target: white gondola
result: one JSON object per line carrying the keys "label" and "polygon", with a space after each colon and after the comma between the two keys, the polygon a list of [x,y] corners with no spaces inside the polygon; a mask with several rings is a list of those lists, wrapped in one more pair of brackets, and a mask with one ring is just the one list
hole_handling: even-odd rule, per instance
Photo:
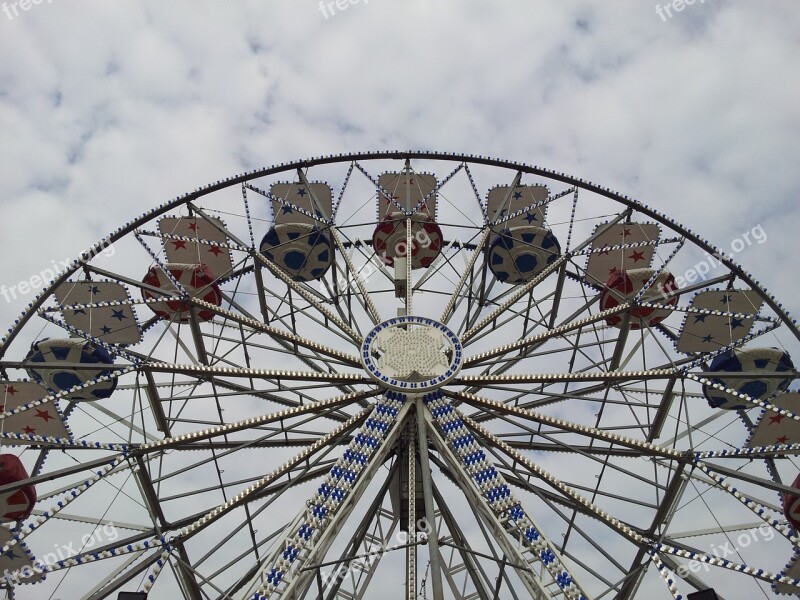
{"label": "white gondola", "polygon": [[[411,249],[410,253],[412,269],[425,268],[431,265],[442,250],[442,232],[438,224],[428,215],[421,213],[415,213],[410,217],[411,225]],[[396,258],[407,256],[408,252],[407,248],[408,242],[407,235],[409,218],[399,212],[392,212],[375,229],[373,235],[373,248],[377,256],[388,266],[393,266]]]}
{"label": "white gondola", "polygon": [[515,227],[543,227],[546,219],[547,207],[546,201],[549,196],[549,190],[547,186],[539,184],[532,185],[518,185],[512,190],[508,185],[496,186],[487,192],[487,214],[490,222],[494,224],[493,230],[497,232]]}
{"label": "white gondola", "polygon": [[380,188],[377,192],[378,198],[378,220],[382,221],[398,211],[407,214],[417,212],[424,214],[435,221],[437,214],[437,195],[438,181],[434,175],[426,173],[398,172],[388,172],[380,175],[378,182]]}
{"label": "white gondola", "polygon": [[[136,314],[126,287],[119,283],[110,281],[67,281],[60,285],[54,292],[56,299],[62,307],[79,306],[73,309],[65,308],[63,312],[65,322],[69,325],[109,344],[129,345],[139,343],[142,337]],[[85,308],[80,305],[95,305],[105,303],[112,303],[108,306],[92,306]]]}
{"label": "white gondola", "polygon": [[[642,223],[630,222],[611,225],[603,224],[596,227],[593,234],[592,250],[588,257],[585,272],[586,281],[592,285],[601,286],[605,285],[611,275],[617,271],[624,271],[633,269],[650,268],[660,232],[659,226],[651,223]],[[626,248],[617,248],[624,244]]]}
{"label": "white gondola", "polygon": [[10,437],[5,439],[2,445],[29,445],[37,442],[24,439],[29,436],[42,436],[70,440],[72,436],[58,405],[57,401],[40,402],[52,393],[43,385],[33,381],[0,381],[0,411],[10,412],[36,401],[37,405],[7,416],[3,421],[2,429],[4,433],[17,434],[22,438]]}
{"label": "white gondola", "polygon": [[[8,550],[0,555],[0,572],[9,575],[12,582],[16,581],[27,584],[37,583],[43,581],[47,574],[30,550],[19,532],[0,527],[0,546],[9,546]],[[52,555],[57,557],[57,553]],[[13,545],[9,545],[13,541]]]}
{"label": "white gondola", "polygon": [[53,393],[65,392],[77,386],[82,386],[99,377],[111,377],[106,380],[93,383],[84,388],[77,389],[69,393],[68,397],[73,400],[96,400],[108,398],[114,391],[117,385],[117,378],[113,376],[114,371],[108,368],[115,361],[106,349],[81,338],[53,339],[46,338],[33,343],[25,361],[30,364],[26,370],[36,381],[43,384]]}
{"label": "white gondola", "polygon": [[530,281],[558,258],[561,253],[560,243],[550,230],[540,227],[531,227],[523,226],[504,230],[494,238],[489,247],[488,256],[488,265],[495,277],[503,283],[514,284],[526,283]]}
{"label": "white gondola", "polygon": [[309,281],[321,278],[330,267],[333,260],[333,246],[330,237],[322,230],[310,224],[296,223],[282,223],[272,227],[264,237],[260,245],[260,251],[266,258],[275,263],[295,281]]}
{"label": "white gondola", "polygon": [[[755,348],[749,349],[741,348],[727,351],[714,358],[708,370],[716,375],[710,379],[711,383],[721,385],[738,393],[745,394],[755,400],[766,399],[776,392],[786,390],[794,377],[788,372],[786,377],[775,377],[774,374],[794,371],[794,366],[788,353],[776,348]],[[712,408],[735,409],[752,407],[754,403],[704,384],[703,392]],[[725,377],[725,373],[755,373],[754,377]],[[760,372],[771,376],[760,378],[756,374]]]}
{"label": "white gondola", "polygon": [[[167,262],[177,264],[205,264],[216,278],[226,278],[234,268],[230,250],[225,247],[229,242],[224,232],[226,225],[222,220],[212,217],[205,218],[197,217],[164,217],[158,222],[159,230],[164,237],[163,244]],[[177,237],[190,239],[173,239]]]}
{"label": "white gondola", "polygon": [[[162,268],[154,266],[150,269],[143,280],[145,284],[158,288],[172,299],[148,303],[149,308],[154,311],[156,315],[165,320],[176,319],[181,322],[188,322],[190,318],[191,304],[185,297],[197,298],[220,307],[222,300],[222,293],[214,275],[205,264],[178,264],[170,263],[165,266],[172,278],[176,280],[182,289],[178,289]],[[207,321],[213,319],[214,311],[202,308],[195,311],[197,318],[201,321]],[[164,298],[162,295],[144,288],[142,294],[145,299],[150,300]]]}
{"label": "white gondola", "polygon": [[[763,302],[756,292],[749,290],[730,290],[718,291],[711,290],[701,292],[693,298],[689,308],[711,312],[687,312],[676,345],[677,351],[687,353],[710,352],[733,344],[748,335]],[[716,315],[713,312],[734,313],[741,316],[723,315]]]}

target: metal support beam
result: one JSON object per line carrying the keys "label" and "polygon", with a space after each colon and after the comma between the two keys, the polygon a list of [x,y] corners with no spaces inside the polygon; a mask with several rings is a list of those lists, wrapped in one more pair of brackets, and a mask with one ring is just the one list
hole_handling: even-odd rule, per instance
{"label": "metal support beam", "polygon": [[441,563],[441,557],[438,542],[438,533],[436,527],[432,482],[428,450],[428,441],[424,416],[427,409],[419,395],[416,399],[416,415],[418,442],[418,447],[422,477],[424,498],[429,529],[428,534],[428,542],[431,565],[431,573],[433,588],[434,600],[443,600],[443,595]]}
{"label": "metal support beam", "polygon": [[[407,442],[406,456],[407,462],[407,491],[408,535],[410,541],[416,541],[417,526],[416,507],[416,477],[415,434],[413,426],[409,423],[406,434]],[[406,600],[417,600],[416,586],[417,582],[417,547],[413,545],[406,548]]]}
{"label": "metal support beam", "polygon": [[[451,469],[463,491],[467,496],[476,512],[485,522],[497,543],[506,555],[511,557],[517,565],[528,565],[528,560],[522,555],[522,548],[510,540],[503,524],[486,504],[484,499],[472,480],[463,470],[460,464],[460,460],[452,451],[436,429],[426,412],[425,418],[431,433],[431,438],[439,453]],[[532,599],[539,600],[550,600],[551,596],[543,584],[535,574],[532,566],[525,569],[516,569],[517,574]]]}

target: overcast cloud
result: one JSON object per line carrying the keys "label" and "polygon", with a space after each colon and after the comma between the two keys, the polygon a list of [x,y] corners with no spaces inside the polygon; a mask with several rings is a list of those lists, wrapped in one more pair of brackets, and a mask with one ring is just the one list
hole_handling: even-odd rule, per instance
{"label": "overcast cloud", "polygon": [[[40,265],[70,257],[126,221],[177,194],[244,169],[306,156],[348,150],[394,148],[446,149],[501,156],[563,170],[608,185],[664,210],[725,249],[744,231],[761,222],[770,239],[737,257],[792,308],[799,289],[788,259],[797,248],[799,171],[797,167],[800,94],[796,72],[800,17],[791,1],[758,3],[712,0],[691,5],[664,21],[649,2],[537,2],[374,1],[352,5],[327,17],[311,0],[240,2],[55,1],[32,6],[12,19],[0,12],[0,200],[5,261],[0,279],[8,285],[28,278]],[[22,301],[1,307],[6,320],[23,308]]]}

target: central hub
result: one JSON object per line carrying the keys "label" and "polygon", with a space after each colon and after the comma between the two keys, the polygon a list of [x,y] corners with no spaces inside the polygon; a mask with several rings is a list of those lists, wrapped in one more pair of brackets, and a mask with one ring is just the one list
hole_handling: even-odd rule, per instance
{"label": "central hub", "polygon": [[361,350],[361,359],[365,368],[376,381],[385,387],[408,392],[433,390],[444,385],[455,377],[463,363],[462,346],[456,335],[441,323],[427,318],[412,316],[404,316],[390,319],[377,325],[365,338]]}

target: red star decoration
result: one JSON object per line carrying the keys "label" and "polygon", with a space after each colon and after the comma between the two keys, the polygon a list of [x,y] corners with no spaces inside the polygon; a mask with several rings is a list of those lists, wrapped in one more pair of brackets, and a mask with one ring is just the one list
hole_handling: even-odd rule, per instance
{"label": "red star decoration", "polygon": [[29,426],[27,426],[22,430],[27,434],[35,434],[36,430],[36,429]]}
{"label": "red star decoration", "polygon": [[11,394],[9,395],[13,395],[18,391],[12,386],[14,385],[10,385],[6,387],[6,393]]}
{"label": "red star decoration", "polygon": [[609,270],[609,274],[612,274],[618,271],[619,270],[615,267],[614,267]]}
{"label": "red star decoration", "polygon": [[631,230],[628,228],[624,228],[622,234],[620,234],[624,237],[632,235],[631,234]]}
{"label": "red star decoration", "polygon": [[180,249],[178,248],[186,249],[186,241],[178,240],[176,241],[172,241],[172,242],[175,246],[175,250]]}
{"label": "red star decoration", "polygon": [[208,251],[212,253],[216,256],[219,256],[222,252],[222,250],[217,246],[212,246]]}
{"label": "red star decoration", "polygon": [[0,405],[0,412],[5,412],[5,405]]}
{"label": "red star decoration", "polygon": [[773,424],[776,423],[780,424],[783,419],[784,419],[785,415],[780,415],[780,414],[769,418],[770,419],[769,424]]}
{"label": "red star decoration", "polygon": [[629,258],[635,262],[637,262],[641,260],[644,260],[644,256],[643,252],[637,252],[635,250]]}
{"label": "red star decoration", "polygon": [[599,253],[601,255],[609,255],[609,252],[608,245],[607,243]]}
{"label": "red star decoration", "polygon": [[189,224],[189,229],[196,232],[197,230],[197,223],[195,222]]}
{"label": "red star decoration", "polygon": [[781,437],[776,439],[776,444],[784,444],[788,443],[788,437],[784,435],[784,436]]}
{"label": "red star decoration", "polygon": [[55,418],[49,414],[49,411],[36,409],[36,417],[42,418],[45,422],[50,422],[48,421]]}

